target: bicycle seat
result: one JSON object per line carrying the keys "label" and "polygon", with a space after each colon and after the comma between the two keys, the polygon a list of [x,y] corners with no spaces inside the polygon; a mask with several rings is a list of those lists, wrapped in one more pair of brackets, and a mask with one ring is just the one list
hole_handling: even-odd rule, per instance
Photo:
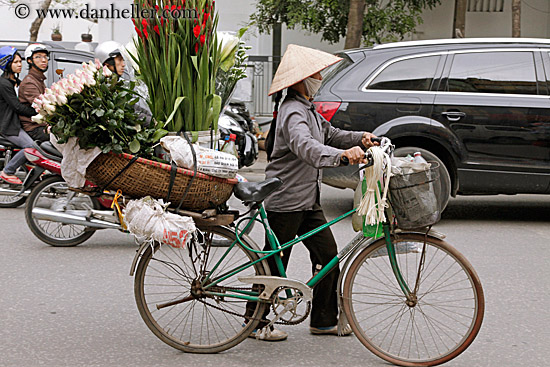
{"label": "bicycle seat", "polygon": [[282,185],[282,181],[278,178],[274,177],[261,182],[243,182],[239,183],[234,186],[233,192],[237,198],[246,203],[250,203],[252,202],[257,203],[261,202],[268,196]]}

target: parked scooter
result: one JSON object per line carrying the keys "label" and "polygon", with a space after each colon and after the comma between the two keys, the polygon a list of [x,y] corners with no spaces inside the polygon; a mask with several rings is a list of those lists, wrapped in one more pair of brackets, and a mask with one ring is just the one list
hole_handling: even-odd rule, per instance
{"label": "parked scooter", "polygon": [[258,154],[258,143],[256,137],[250,129],[249,123],[241,116],[232,112],[226,107],[223,114],[219,117],[218,125],[220,132],[220,136],[222,140],[227,136],[234,133],[237,136],[236,143],[238,154],[239,164],[239,168],[251,166],[257,160]]}

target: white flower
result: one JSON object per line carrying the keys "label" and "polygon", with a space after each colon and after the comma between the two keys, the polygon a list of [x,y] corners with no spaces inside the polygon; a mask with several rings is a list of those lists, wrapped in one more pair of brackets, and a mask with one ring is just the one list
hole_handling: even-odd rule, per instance
{"label": "white flower", "polygon": [[49,103],[45,103],[43,107],[43,110],[48,114],[55,112],[56,107],[53,104]]}
{"label": "white flower", "polygon": [[35,110],[39,111],[41,108],[43,104],[42,98],[41,100],[42,95],[38,96],[40,97],[35,98],[32,104],[32,106]]}
{"label": "white flower", "polygon": [[46,89],[43,98],[44,106],[42,107],[45,107],[45,105],[54,103],[56,100],[55,95],[52,91],[51,89]]}
{"label": "white flower", "polygon": [[31,117],[31,120],[36,123],[40,124],[41,123],[44,116],[40,115],[42,114],[38,114],[36,115]]}
{"label": "white flower", "polygon": [[106,66],[103,66],[103,74],[105,77],[109,77],[113,74],[110,69]]}
{"label": "white flower", "polygon": [[238,48],[239,43],[239,39],[238,37],[227,32],[218,32],[217,35],[218,41],[220,45],[220,67],[223,71],[227,71],[234,65],[235,61],[235,54]]}
{"label": "white flower", "polygon": [[134,70],[138,75],[140,70],[139,68],[139,64],[134,60],[136,59],[137,61],[138,57],[137,49],[135,45],[139,41],[135,35],[134,34],[134,38],[123,47],[121,51],[125,60],[129,61],[130,64],[133,70]]}
{"label": "white flower", "polygon": [[64,94],[56,93],[56,97],[58,105],[63,105],[67,103],[67,99]]}

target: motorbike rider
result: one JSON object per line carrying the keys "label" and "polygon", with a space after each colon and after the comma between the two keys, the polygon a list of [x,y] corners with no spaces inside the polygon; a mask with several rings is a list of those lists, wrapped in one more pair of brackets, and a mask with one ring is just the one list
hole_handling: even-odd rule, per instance
{"label": "motorbike rider", "polygon": [[[19,117],[21,115],[29,117],[38,114],[32,107],[22,104],[18,99],[15,88],[20,82],[18,76],[22,69],[22,58],[14,47],[9,46],[0,47],[0,69],[4,72],[0,78],[0,133],[8,140],[20,148],[26,148],[33,146],[33,140],[23,129]],[[0,178],[4,181],[11,184],[22,184],[22,182],[15,174],[16,171],[26,160],[23,149],[21,149],[8,163],[4,168],[0,174]]]}
{"label": "motorbike rider", "polygon": [[117,42],[113,41],[107,41],[98,45],[95,51],[95,56],[99,61],[103,65],[107,66],[111,72],[116,73],[120,77],[122,77],[126,66],[125,61],[122,55],[122,45]]}
{"label": "motorbike rider", "polygon": [[[25,51],[24,56],[30,70],[21,83],[19,90],[19,101],[30,106],[36,98],[43,94],[46,88],[44,81],[46,78],[45,73],[48,69],[49,53],[45,45],[35,43],[28,46]],[[49,126],[45,123],[37,123],[33,121],[29,117],[21,115],[20,118],[23,128],[33,140],[45,141],[49,141]]]}
{"label": "motorbike rider", "polygon": [[[126,64],[122,53],[123,47],[121,44],[115,41],[107,41],[98,45],[95,51],[95,57],[99,60],[100,64],[106,66],[112,72],[122,79],[126,68]],[[152,118],[152,114],[145,100],[141,96],[138,101],[134,106],[134,110],[139,116],[141,118],[145,120],[145,125],[148,126]],[[125,77],[129,77],[127,73]]]}

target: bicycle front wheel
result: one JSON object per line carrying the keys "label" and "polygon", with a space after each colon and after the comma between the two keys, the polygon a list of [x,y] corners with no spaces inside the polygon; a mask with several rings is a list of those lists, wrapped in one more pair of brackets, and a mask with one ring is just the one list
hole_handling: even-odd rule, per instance
{"label": "bicycle front wheel", "polygon": [[[134,290],[138,309],[146,324],[154,334],[167,344],[184,352],[199,353],[216,353],[231,348],[245,339],[257,325],[266,307],[265,303],[252,303],[247,313],[247,300],[231,297],[230,294],[244,295],[254,293],[252,286],[239,282],[236,276],[232,276],[208,289],[204,289],[201,285],[207,277],[211,280],[246,263],[258,259],[258,255],[246,249],[238,243],[231,247],[220,247],[214,244],[222,242],[231,244],[235,242],[235,233],[225,227],[211,227],[204,231],[204,242],[193,239],[183,248],[176,248],[166,244],[157,244],[148,248],[141,257],[136,270]],[[266,275],[263,261],[258,263],[238,273],[239,277],[243,276]],[[243,241],[248,247],[253,248],[244,237]],[[218,293],[212,296],[208,291]],[[246,318],[251,321],[245,323]]]}
{"label": "bicycle front wheel", "polygon": [[480,280],[469,262],[455,249],[444,241],[428,236],[425,244],[425,235],[413,234],[403,234],[393,238],[399,269],[412,292],[416,288],[416,302],[408,302],[397,282],[391,267],[384,239],[378,240],[363,250],[351,264],[345,279],[343,291],[343,306],[354,333],[369,350],[386,361],[403,366],[434,366],[451,360],[464,351],[473,341],[480,329],[484,313],[484,297]]}

